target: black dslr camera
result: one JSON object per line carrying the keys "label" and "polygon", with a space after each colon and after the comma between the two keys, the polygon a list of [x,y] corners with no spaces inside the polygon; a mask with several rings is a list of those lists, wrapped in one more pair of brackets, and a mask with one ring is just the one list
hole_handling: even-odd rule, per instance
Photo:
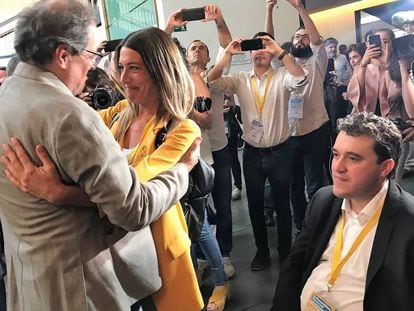
{"label": "black dslr camera", "polygon": [[107,88],[103,85],[97,85],[97,87],[89,94],[91,98],[93,108],[96,109],[105,109],[109,107],[114,105],[116,102],[116,98],[115,94],[112,90]]}
{"label": "black dslr camera", "polygon": [[199,112],[205,112],[211,109],[212,103],[212,102],[211,98],[198,96],[195,101],[194,105],[194,109],[198,111]]}

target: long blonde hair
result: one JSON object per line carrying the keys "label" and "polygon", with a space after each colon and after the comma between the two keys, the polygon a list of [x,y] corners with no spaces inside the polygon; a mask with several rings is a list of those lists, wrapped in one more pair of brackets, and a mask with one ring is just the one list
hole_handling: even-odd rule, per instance
{"label": "long blonde hair", "polygon": [[[134,50],[139,53],[153,82],[158,90],[160,101],[156,114],[156,122],[164,118],[173,120],[172,128],[180,121],[184,120],[191,111],[195,97],[194,84],[179,50],[173,40],[163,31],[154,27],[144,29],[134,32],[127,36],[116,49],[115,60],[117,64],[119,61],[120,51],[123,46]],[[138,112],[138,108],[130,102],[128,108],[123,110],[119,115],[119,124],[118,129],[114,134],[115,138],[119,141],[124,135],[127,130],[129,125]]]}

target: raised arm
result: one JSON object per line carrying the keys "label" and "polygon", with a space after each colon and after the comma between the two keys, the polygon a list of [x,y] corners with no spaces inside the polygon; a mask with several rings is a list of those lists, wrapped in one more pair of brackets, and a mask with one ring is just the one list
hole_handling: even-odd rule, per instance
{"label": "raised arm", "polygon": [[181,27],[189,22],[185,21],[183,21],[181,16],[182,8],[175,11],[168,17],[165,30],[164,30],[167,34],[172,35],[173,31],[174,31],[174,27]]}
{"label": "raised arm", "polygon": [[288,57],[288,55],[285,50],[283,50],[277,42],[269,37],[270,36],[264,36],[260,37],[257,37],[262,39],[264,43],[265,47],[265,50],[277,57],[283,62],[283,64],[287,69],[289,73],[293,76],[301,76],[305,75],[305,72],[301,66],[297,64],[293,58],[292,57]]}
{"label": "raised arm", "polygon": [[213,68],[208,74],[207,78],[208,82],[212,82],[216,80],[221,77],[225,68],[231,61],[232,56],[236,54],[243,54],[243,51],[241,51],[240,44],[243,40],[242,38],[236,38],[227,45],[222,56],[216,63]]}
{"label": "raised arm", "polygon": [[274,30],[273,15],[273,11],[274,7],[277,3],[277,0],[266,0],[265,22],[264,27],[264,31],[270,34],[274,37]]}
{"label": "raised arm", "polygon": [[206,19],[203,21],[207,21],[214,20],[216,24],[218,35],[219,42],[221,46],[221,47],[226,48],[227,45],[232,41],[232,37],[228,27],[225,21],[220,8],[216,5],[205,5],[204,7],[206,14]]}
{"label": "raised arm", "polygon": [[300,16],[309,35],[310,40],[311,44],[315,46],[319,46],[322,42],[322,39],[313,21],[310,17],[303,4],[301,0],[288,0],[288,1],[298,12]]}
{"label": "raised arm", "polygon": [[407,113],[410,118],[414,118],[414,83],[413,85],[414,80],[411,80],[409,73],[411,67],[412,69],[413,65],[414,64],[407,59],[400,59],[399,61],[401,74],[402,84],[402,94],[405,107]]}

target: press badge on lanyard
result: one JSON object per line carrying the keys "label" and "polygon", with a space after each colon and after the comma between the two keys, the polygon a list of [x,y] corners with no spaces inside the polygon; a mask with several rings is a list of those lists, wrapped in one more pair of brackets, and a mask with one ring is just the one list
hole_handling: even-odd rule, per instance
{"label": "press badge on lanyard", "polygon": [[289,100],[288,114],[289,118],[302,119],[303,117],[303,110],[304,102],[303,98],[298,95],[294,93],[291,93]]}
{"label": "press badge on lanyard", "polygon": [[321,297],[320,293],[316,293],[314,292],[306,306],[306,309],[303,311],[335,311],[336,309],[328,302],[323,298]]}
{"label": "press badge on lanyard", "polygon": [[258,144],[260,140],[263,135],[264,129],[263,130],[263,125],[261,121],[256,119],[253,119],[250,125],[250,130],[247,136],[249,137],[251,141],[257,144]]}

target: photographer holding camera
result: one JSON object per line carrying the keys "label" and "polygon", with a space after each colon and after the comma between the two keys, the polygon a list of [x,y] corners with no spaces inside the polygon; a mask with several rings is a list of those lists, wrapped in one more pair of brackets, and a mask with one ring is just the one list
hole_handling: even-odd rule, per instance
{"label": "photographer holding camera", "polygon": [[83,92],[79,94],[79,98],[86,102],[90,106],[97,110],[104,109],[114,105],[119,101],[123,99],[123,97],[118,95],[119,93],[116,92],[115,84],[106,73],[103,69],[97,67],[90,70],[87,75],[87,78]]}

